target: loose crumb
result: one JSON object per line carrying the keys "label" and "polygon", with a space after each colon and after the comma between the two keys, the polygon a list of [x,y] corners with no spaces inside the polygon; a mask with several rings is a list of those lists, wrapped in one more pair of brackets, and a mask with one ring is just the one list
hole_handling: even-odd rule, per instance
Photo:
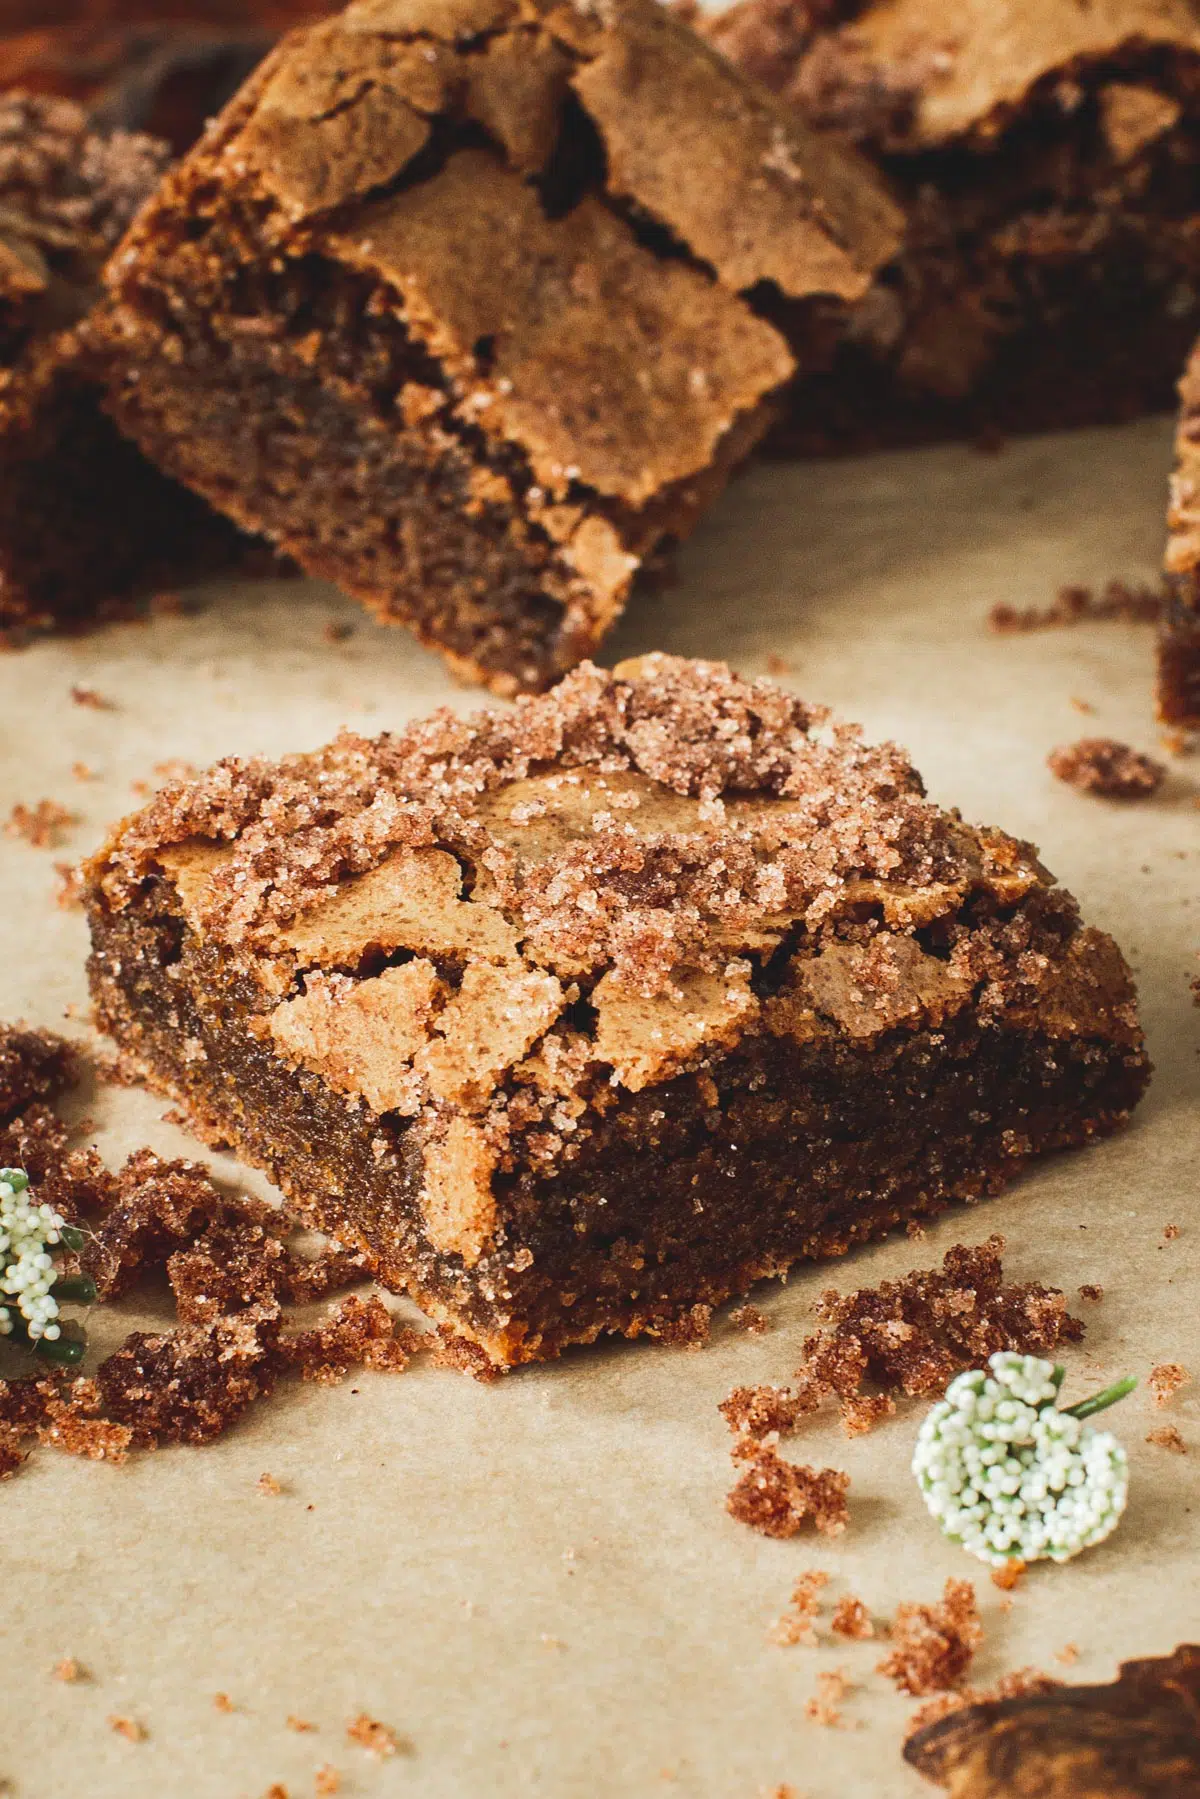
{"label": "loose crumb", "polygon": [[287,1728],[298,1733],[316,1732],[317,1726],[310,1721],[290,1713],[285,1720]]}
{"label": "loose crumb", "polygon": [[72,1684],[84,1681],[90,1678],[87,1671],[79,1661],[72,1657],[64,1657],[55,1664],[52,1670],[53,1677],[61,1682]]}
{"label": "loose crumb", "polygon": [[1161,785],[1166,773],[1164,765],[1125,744],[1111,738],[1091,738],[1057,748],[1048,757],[1048,767],[1057,779],[1081,791],[1121,800],[1135,800],[1152,796]]}
{"label": "loose crumb", "polygon": [[1187,1445],[1176,1426],[1169,1424],[1153,1428],[1146,1436],[1147,1443],[1164,1448],[1172,1453],[1181,1455],[1187,1453]]}
{"label": "loose crumb", "polygon": [[734,1309],[730,1315],[730,1322],[737,1329],[753,1336],[759,1336],[767,1333],[771,1328],[768,1318],[753,1304],[745,1304]]}
{"label": "loose crumb", "polygon": [[789,1390],[765,1385],[733,1389],[719,1408],[734,1433],[762,1437],[775,1433],[786,1434],[795,1428],[800,1418],[816,1408],[819,1401],[809,1388],[798,1394]]}
{"label": "loose crumb", "polygon": [[1147,1381],[1155,1403],[1159,1408],[1166,1406],[1175,1393],[1191,1380],[1190,1372],[1181,1363],[1163,1363],[1153,1367]]}
{"label": "loose crumb", "polygon": [[323,625],[322,635],[325,642],[332,644],[340,644],[353,636],[353,625],[342,621],[329,620]]}
{"label": "loose crumb", "polygon": [[1064,1645],[1056,1654],[1055,1659],[1064,1666],[1072,1666],[1079,1660],[1080,1654],[1079,1646],[1075,1642],[1071,1641]]}
{"label": "loose crumb", "polygon": [[817,1677],[817,1693],[806,1702],[805,1715],[811,1720],[826,1728],[838,1728],[844,1723],[841,1704],[851,1685],[845,1670],[840,1668],[820,1672]]}
{"label": "loose crumb", "polygon": [[1162,585],[1131,585],[1118,580],[1110,580],[1098,596],[1088,586],[1068,584],[1058,588],[1054,601],[1047,607],[1022,609],[1004,603],[993,607],[987,618],[990,628],[999,634],[1015,634],[1071,626],[1079,623],[1118,620],[1140,623],[1158,622],[1164,611],[1165,597]]}
{"label": "loose crumb", "polygon": [[1005,1563],[1002,1567],[994,1568],[990,1576],[992,1584],[1003,1591],[1012,1592],[1023,1580],[1027,1570],[1027,1564],[1015,1558]]}
{"label": "loose crumb", "polygon": [[837,1603],[830,1621],[830,1628],[836,1634],[848,1640],[867,1640],[875,1637],[876,1631],[868,1609],[862,1600],[852,1595],[846,1595]]}
{"label": "loose crumb", "polygon": [[712,1307],[702,1303],[697,1303],[687,1309],[680,1317],[668,1320],[656,1327],[656,1334],[660,1342],[695,1352],[702,1350],[708,1342],[711,1332]]}
{"label": "loose crumb", "polygon": [[329,1799],[340,1792],[341,1778],[339,1772],[332,1765],[326,1764],[317,1769],[315,1779],[315,1792],[318,1799]]}
{"label": "loose crumb", "polygon": [[266,1793],[263,1799],[289,1799],[289,1793],[287,1787],[281,1783],[273,1783]]}
{"label": "loose crumb", "polygon": [[1082,714],[1089,715],[1095,713],[1095,707],[1085,699],[1077,696],[1072,696],[1069,702],[1073,709]]}
{"label": "loose crumb", "polygon": [[899,1606],[891,1631],[892,1646],[888,1655],[878,1664],[878,1672],[893,1680],[898,1689],[917,1697],[959,1687],[983,1635],[973,1582],[951,1578],[947,1580],[941,1601],[932,1604],[906,1603]]}
{"label": "loose crumb", "polygon": [[745,1437],[734,1447],[734,1458],[749,1464],[725,1501],[731,1516],[770,1537],[791,1538],[809,1521],[824,1535],[837,1535],[845,1531],[849,1518],[846,1494],[851,1480],[846,1473],[830,1468],[821,1469],[788,1463],[772,1448]]}
{"label": "loose crumb", "polygon": [[1087,1283],[1079,1287],[1078,1291],[1081,1298],[1089,1302],[1098,1303],[1104,1298],[1104,1286],[1093,1283]]}
{"label": "loose crumb", "polygon": [[88,782],[96,778],[94,769],[88,764],[82,761],[77,761],[72,764],[71,771],[73,778],[83,782]]}
{"label": "loose crumb", "polygon": [[131,1743],[139,1743],[147,1740],[148,1732],[145,1726],[138,1721],[126,1716],[110,1715],[108,1722],[111,1729]]}
{"label": "loose crumb", "polygon": [[224,1714],[229,1714],[235,1712],[237,1708],[227,1693],[219,1692],[213,1695],[213,1707]]}
{"label": "loose crumb", "polygon": [[380,1758],[392,1757],[399,1752],[400,1740],[392,1729],[362,1713],[347,1726],[347,1737],[370,1753]]}
{"label": "loose crumb", "polygon": [[81,822],[78,814],[50,799],[42,799],[33,806],[18,802],[12,809],[5,827],[6,835],[23,840],[35,848],[46,849],[58,847],[64,833]]}
{"label": "loose crumb", "polygon": [[107,698],[91,687],[80,685],[73,685],[70,690],[70,696],[73,703],[78,706],[100,711],[114,711],[118,709],[115,702]]}
{"label": "loose crumb", "polygon": [[57,880],[55,899],[56,906],[64,910],[73,911],[82,909],[84,880],[82,865],[58,860],[53,866]]}
{"label": "loose crumb", "polygon": [[772,652],[767,655],[765,664],[767,673],[774,678],[783,678],[789,676],[792,671],[790,663],[777,653]]}
{"label": "loose crumb", "polygon": [[1170,1241],[1177,1240],[1181,1234],[1181,1227],[1177,1224],[1169,1223],[1164,1227],[1163,1234],[1165,1240]]}
{"label": "loose crumb", "polygon": [[256,1489],[261,1495],[272,1497],[279,1496],[283,1490],[281,1483],[272,1475],[268,1472],[263,1472],[259,1477],[256,1483]]}
{"label": "loose crumb", "polygon": [[775,1623],[768,1634],[770,1641],[780,1646],[794,1646],[800,1644],[815,1646],[818,1640],[814,1625],[814,1621],[820,1610],[819,1592],[828,1584],[829,1575],[822,1570],[808,1570],[799,1577],[795,1584],[790,1605]]}
{"label": "loose crumb", "polygon": [[929,1700],[909,1718],[905,1735],[910,1736],[956,1711],[974,1705],[1041,1694],[1059,1689],[1065,1683],[1030,1666],[1002,1676],[993,1686],[985,1688],[963,1687],[953,1692],[941,1694]]}

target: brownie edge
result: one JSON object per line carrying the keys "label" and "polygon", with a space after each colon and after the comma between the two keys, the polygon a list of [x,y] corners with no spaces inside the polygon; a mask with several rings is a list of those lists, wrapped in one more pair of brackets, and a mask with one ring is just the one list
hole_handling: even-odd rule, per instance
{"label": "brownie edge", "polygon": [[445,713],[373,741],[345,734],[325,750],[276,762],[228,760],[194,782],[174,784],[118,829],[89,867],[90,977],[100,1022],[204,1133],[269,1173],[307,1220],[367,1253],[375,1270],[500,1367],[544,1358],[606,1333],[655,1334],[803,1258],[833,1255],[899,1224],[1001,1189],[1039,1152],[1085,1144],[1123,1124],[1150,1074],[1128,969],[1113,940],[1088,926],[1027,845],[932,806],[910,761],[764,681],[744,682],[721,665],[651,657],[608,673],[585,664],[546,697],[463,721]]}

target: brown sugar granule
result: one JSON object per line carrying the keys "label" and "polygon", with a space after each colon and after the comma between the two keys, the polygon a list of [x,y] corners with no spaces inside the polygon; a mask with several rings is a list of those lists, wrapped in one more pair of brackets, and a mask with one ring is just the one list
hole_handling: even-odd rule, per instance
{"label": "brown sugar granule", "polygon": [[1081,791],[1122,800],[1134,800],[1151,796],[1158,790],[1166,774],[1164,765],[1125,744],[1111,738],[1088,738],[1053,750],[1047,760],[1048,766],[1057,779]]}
{"label": "brown sugar granule", "polygon": [[84,1681],[89,1678],[87,1671],[81,1663],[74,1657],[64,1657],[57,1662],[51,1671],[54,1678],[66,1684],[74,1684]]}
{"label": "brown sugar granule", "polygon": [[420,1341],[420,1334],[407,1331],[397,1332],[391,1313],[376,1294],[365,1300],[351,1294],[318,1328],[284,1338],[282,1349],[287,1359],[306,1380],[337,1385],[353,1367],[364,1367],[382,1372],[402,1372],[408,1365],[413,1347]]}
{"label": "brown sugar granule", "polygon": [[1068,584],[1059,588],[1053,602],[1047,607],[1016,608],[1006,603],[994,606],[988,616],[989,627],[999,634],[1016,634],[1064,627],[1086,622],[1121,621],[1136,623],[1157,623],[1162,616],[1166,602],[1163,586],[1132,585],[1112,579],[1098,595],[1090,587]]}
{"label": "brown sugar granule", "polygon": [[335,1767],[325,1764],[316,1770],[315,1781],[315,1793],[318,1799],[329,1799],[341,1791],[341,1776]]}
{"label": "brown sugar granule", "polygon": [[1008,1561],[1001,1567],[992,1569],[990,1577],[992,1584],[1002,1591],[1011,1592],[1021,1583],[1027,1571],[1027,1564],[1014,1558]]}
{"label": "brown sugar granule", "polygon": [[110,1715],[108,1722],[111,1729],[131,1743],[139,1743],[147,1740],[148,1732],[143,1724],[129,1717],[118,1715]]}
{"label": "brown sugar granule", "polygon": [[78,814],[50,799],[43,799],[31,806],[19,802],[13,806],[5,827],[6,834],[25,841],[33,847],[43,849],[58,847],[64,833],[80,822]]}
{"label": "brown sugar granule", "polygon": [[228,1694],[224,1692],[219,1692],[213,1695],[213,1707],[224,1714],[230,1714],[236,1711],[236,1706]]}
{"label": "brown sugar granule", "polygon": [[1087,1283],[1080,1286],[1078,1290],[1080,1298],[1090,1302],[1097,1303],[1104,1298],[1104,1286],[1094,1283]]}
{"label": "brown sugar granule", "polygon": [[868,1609],[862,1600],[852,1595],[845,1595],[838,1601],[830,1620],[830,1628],[836,1634],[848,1640],[869,1640],[877,1634]]}
{"label": "brown sugar granule", "polygon": [[1191,1378],[1189,1371],[1181,1363],[1161,1363],[1152,1368],[1148,1378],[1148,1384],[1156,1406],[1164,1407],[1170,1400]]}
{"label": "brown sugar granule", "polygon": [[1169,1223],[1164,1228],[1163,1232],[1164,1240],[1169,1241],[1177,1240],[1181,1234],[1181,1228],[1178,1224]]}
{"label": "brown sugar granule", "polygon": [[820,1592],[829,1582],[828,1574],[820,1570],[808,1570],[799,1577],[795,1584],[789,1606],[772,1627],[768,1639],[779,1646],[815,1645],[817,1641],[814,1621],[820,1610]]}
{"label": "brown sugar granule", "polygon": [[1182,1455],[1187,1453],[1187,1445],[1177,1427],[1170,1423],[1153,1429],[1147,1434],[1146,1441],[1151,1444],[1165,1449],[1173,1453]]}
{"label": "brown sugar granule", "polygon": [[261,1496],[274,1497],[281,1495],[283,1491],[282,1484],[271,1474],[265,1471],[257,1478],[256,1489]]}
{"label": "brown sugar granule", "polygon": [[817,1693],[805,1703],[805,1716],[826,1728],[838,1728],[843,1722],[841,1704],[851,1684],[845,1670],[840,1668],[820,1672],[817,1677]]}
{"label": "brown sugar granule", "polygon": [[347,1726],[347,1737],[372,1754],[380,1758],[386,1758],[398,1754],[401,1745],[397,1733],[387,1726],[373,1719],[364,1711]]}
{"label": "brown sugar granule", "polygon": [[978,1612],[974,1585],[969,1581],[950,1578],[946,1583],[941,1601],[932,1604],[906,1603],[899,1606],[891,1630],[891,1647],[888,1655],[878,1664],[878,1671],[894,1681],[898,1689],[918,1697],[959,1686],[983,1634]]}
{"label": "brown sugar granule", "polygon": [[846,1495],[850,1482],[848,1474],[831,1468],[821,1469],[788,1463],[772,1448],[747,1438],[734,1447],[735,1458],[749,1463],[725,1502],[731,1516],[768,1536],[785,1539],[795,1535],[808,1520],[824,1535],[837,1535],[846,1529],[849,1519]]}
{"label": "brown sugar granule", "polygon": [[942,1393],[955,1373],[985,1364],[990,1355],[1002,1349],[1045,1357],[1083,1336],[1083,1325],[1069,1314],[1062,1291],[1033,1283],[1003,1283],[1003,1238],[995,1234],[979,1247],[952,1246],[939,1269],[915,1270],[900,1279],[843,1295],[828,1289],[819,1302],[820,1329],[805,1341],[797,1378],[798,1416],[830,1397],[839,1400],[846,1434],[857,1435],[894,1410],[893,1393],[919,1397]]}
{"label": "brown sugar granule", "polygon": [[730,1323],[737,1329],[751,1336],[758,1336],[766,1334],[771,1329],[769,1320],[755,1305],[745,1304],[734,1309],[730,1314]]}
{"label": "brown sugar granule", "polygon": [[791,1390],[764,1385],[735,1388],[718,1408],[735,1434],[762,1437],[775,1433],[784,1434],[794,1429],[799,1419],[816,1408],[819,1401],[810,1388],[794,1394]]}
{"label": "brown sugar granule", "polygon": [[317,1726],[310,1721],[293,1714],[289,1714],[285,1721],[287,1728],[298,1733],[310,1733],[316,1731]]}
{"label": "brown sugar granule", "polygon": [[116,711],[117,707],[115,702],[107,698],[91,687],[80,685],[73,685],[70,690],[70,696],[73,703],[80,707],[101,711]]}

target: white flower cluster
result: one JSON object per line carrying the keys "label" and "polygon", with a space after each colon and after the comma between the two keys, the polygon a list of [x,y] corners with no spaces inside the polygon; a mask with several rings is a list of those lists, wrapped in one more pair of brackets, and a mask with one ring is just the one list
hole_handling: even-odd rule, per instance
{"label": "white flower cluster", "polygon": [[[20,1170],[0,1169],[0,1336],[11,1336],[21,1323],[30,1340],[57,1341],[61,1334],[58,1302],[50,1292],[58,1273],[48,1249],[60,1243],[64,1220],[48,1205],[34,1203],[28,1191],[28,1177]],[[13,1301],[12,1305],[3,1303],[5,1295]]]}
{"label": "white flower cluster", "polygon": [[989,1358],[990,1375],[977,1369],[957,1376],[920,1428],[912,1466],[929,1510],[945,1531],[971,1553],[997,1567],[1013,1559],[1064,1561],[1107,1537],[1117,1525],[1126,1504],[1128,1473],[1126,1452],[1111,1433],[1094,1430],[1056,1404],[1062,1373],[1051,1362],[1004,1351]]}

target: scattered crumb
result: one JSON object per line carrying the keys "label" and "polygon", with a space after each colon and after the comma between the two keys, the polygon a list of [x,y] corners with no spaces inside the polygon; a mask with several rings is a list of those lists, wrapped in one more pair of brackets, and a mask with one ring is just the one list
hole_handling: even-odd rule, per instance
{"label": "scattered crumb", "polygon": [[1082,714],[1093,714],[1096,708],[1088,701],[1080,697],[1072,696],[1069,702],[1073,709]]}
{"label": "scattered crumb", "polygon": [[846,1493],[850,1484],[849,1475],[831,1468],[821,1469],[787,1463],[773,1448],[744,1437],[734,1448],[735,1459],[749,1464],[728,1496],[726,1504],[729,1515],[768,1536],[785,1539],[795,1535],[809,1519],[823,1535],[837,1535],[844,1531],[849,1521]]}
{"label": "scattered crumb", "polygon": [[213,1707],[222,1713],[229,1714],[235,1712],[237,1708],[227,1693],[219,1692],[213,1695]]}
{"label": "scattered crumb", "polygon": [[817,1637],[813,1622],[820,1609],[819,1593],[829,1582],[828,1574],[820,1570],[808,1570],[799,1577],[795,1584],[790,1605],[772,1627],[768,1635],[769,1641],[781,1646],[816,1645]]}
{"label": "scattered crumb", "polygon": [[57,848],[64,833],[81,822],[78,814],[50,799],[42,799],[32,807],[19,802],[13,806],[5,827],[6,835],[23,840],[36,849]]}
{"label": "scattered crumb", "polygon": [[79,1661],[72,1657],[64,1657],[53,1666],[52,1673],[54,1678],[64,1683],[73,1684],[89,1679],[88,1672]]}
{"label": "scattered crumb", "polygon": [[111,1729],[131,1743],[139,1743],[147,1740],[148,1732],[145,1726],[138,1721],[126,1716],[110,1715],[108,1722]]}
{"label": "scattered crumb", "polygon": [[734,1388],[719,1408],[734,1433],[762,1437],[775,1433],[785,1434],[793,1430],[801,1417],[815,1409],[818,1402],[808,1390],[798,1394],[782,1388],[762,1386]]}
{"label": "scattered crumb", "polygon": [[1082,1299],[1095,1303],[1100,1302],[1104,1296],[1104,1289],[1102,1285],[1090,1283],[1079,1286],[1079,1294]]}
{"label": "scattered crumb", "polygon": [[830,1621],[830,1628],[836,1634],[848,1640],[869,1640],[876,1635],[875,1627],[865,1603],[853,1595],[846,1595],[837,1603]]}
{"label": "scattered crumb", "polygon": [[79,685],[73,685],[70,690],[70,696],[73,703],[78,706],[100,711],[114,711],[118,709],[115,702],[107,698],[91,687]]}
{"label": "scattered crumb", "polygon": [[1072,1666],[1079,1660],[1080,1652],[1078,1645],[1072,1641],[1065,1644],[1056,1654],[1055,1659],[1064,1666]]}
{"label": "scattered crumb", "polygon": [[81,761],[77,761],[72,764],[71,771],[73,777],[82,782],[87,782],[96,778],[95,772],[89,764]]}
{"label": "scattered crumb", "polygon": [[898,1608],[891,1632],[892,1646],[888,1655],[878,1664],[878,1671],[895,1682],[898,1689],[918,1697],[958,1687],[983,1636],[973,1582],[950,1578],[946,1583],[941,1601],[932,1604],[906,1603]]}
{"label": "scattered crumb", "polygon": [[326,1764],[317,1769],[315,1779],[315,1792],[318,1799],[327,1799],[339,1793],[341,1786],[341,1778],[339,1773],[332,1765]]}
{"label": "scattered crumb", "polygon": [[811,1720],[827,1728],[838,1728],[843,1722],[841,1704],[851,1684],[844,1668],[821,1671],[817,1677],[817,1693],[806,1702],[805,1715]]}
{"label": "scattered crumb", "polygon": [[1164,1228],[1163,1232],[1164,1240],[1171,1241],[1178,1239],[1181,1234],[1181,1227],[1177,1224],[1169,1223]]}
{"label": "scattered crumb", "polygon": [[767,1333],[771,1328],[768,1318],[753,1304],[744,1304],[734,1309],[730,1315],[730,1323],[737,1329],[753,1336],[759,1336]]}
{"label": "scattered crumb", "polygon": [[256,1483],[256,1489],[261,1495],[272,1497],[279,1496],[283,1490],[281,1483],[272,1475],[268,1472],[263,1472],[259,1477]]}
{"label": "scattered crumb", "polygon": [[314,1330],[298,1333],[284,1341],[285,1354],[304,1379],[329,1385],[339,1383],[353,1367],[365,1367],[383,1372],[402,1372],[408,1365],[412,1352],[423,1344],[422,1333],[405,1329],[398,1331],[393,1317],[377,1294],[364,1300],[352,1294]]}
{"label": "scattered crumb", "polygon": [[708,1342],[711,1332],[712,1307],[698,1302],[686,1310],[681,1317],[666,1321],[655,1327],[655,1334],[662,1343],[695,1352],[703,1349]]}
{"label": "scattered crumb", "polygon": [[1023,1580],[1027,1570],[1027,1564],[1015,1558],[1005,1563],[1002,1567],[994,1568],[990,1576],[992,1584],[1004,1592],[1012,1592]]}
{"label": "scattered crumb", "polygon": [[1164,1407],[1179,1390],[1190,1381],[1191,1376],[1188,1370],[1180,1363],[1163,1363],[1153,1367],[1147,1381],[1156,1406]]}
{"label": "scattered crumb", "polygon": [[787,1783],[781,1783],[769,1788],[761,1788],[759,1794],[759,1799],[803,1799],[797,1789]]}
{"label": "scattered crumb", "polygon": [[288,1789],[281,1783],[273,1783],[264,1796],[264,1799],[289,1799]]}
{"label": "scattered crumb", "polygon": [[772,652],[766,658],[765,666],[767,674],[775,678],[783,678],[788,676],[793,672],[790,663],[783,657],[776,653]]}
{"label": "scattered crumb", "polygon": [[385,1725],[370,1718],[368,1714],[362,1713],[347,1726],[347,1737],[378,1758],[392,1757],[399,1752],[400,1741],[395,1732]]}
{"label": "scattered crumb", "polygon": [[1158,622],[1164,610],[1164,593],[1161,585],[1131,585],[1112,579],[1098,596],[1088,587],[1074,583],[1060,587],[1051,605],[1044,608],[1018,608],[1005,604],[996,605],[987,616],[990,629],[1001,634],[1014,634],[1074,625],[1078,623],[1114,620],[1142,623]]}
{"label": "scattered crumb", "polygon": [[309,1721],[290,1713],[286,1719],[286,1728],[298,1733],[316,1732],[317,1726]]}
{"label": "scattered crumb", "polygon": [[353,636],[353,626],[347,622],[331,620],[325,623],[322,632],[323,639],[328,643],[333,644],[342,643]]}
{"label": "scattered crumb", "polygon": [[82,909],[83,904],[83,891],[84,883],[82,866],[64,861],[55,861],[54,869],[58,884],[55,893],[55,903],[61,909],[70,911]]}
{"label": "scattered crumb", "polygon": [[1187,1445],[1176,1426],[1168,1424],[1151,1429],[1146,1438],[1147,1443],[1163,1448],[1173,1453],[1182,1455],[1187,1453]]}
{"label": "scattered crumb", "polygon": [[1050,770],[1057,779],[1081,791],[1122,800],[1133,800],[1148,797],[1157,791],[1166,775],[1165,767],[1154,759],[1116,740],[1108,738],[1091,738],[1054,749],[1047,759]]}
{"label": "scattered crumb", "polygon": [[906,1727],[906,1736],[910,1736],[957,1710],[974,1705],[1051,1692],[1063,1686],[1063,1682],[1031,1666],[1002,1676],[993,1686],[986,1688],[963,1687],[954,1692],[941,1694],[929,1700],[912,1715]]}
{"label": "scattered crumb", "polygon": [[165,782],[184,781],[193,780],[199,772],[195,764],[183,759],[173,758],[153,764],[153,772]]}

